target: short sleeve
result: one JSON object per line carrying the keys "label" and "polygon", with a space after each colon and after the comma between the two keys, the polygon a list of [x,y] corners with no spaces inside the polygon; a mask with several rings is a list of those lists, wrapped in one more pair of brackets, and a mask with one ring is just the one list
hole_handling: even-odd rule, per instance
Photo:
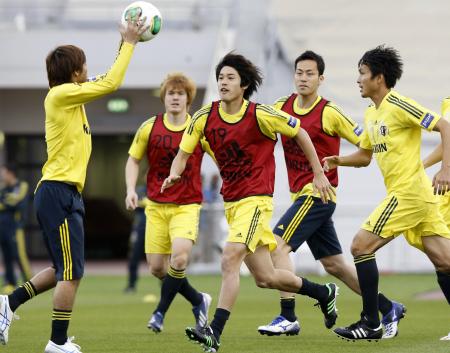
{"label": "short sleeve", "polygon": [[180,143],[180,149],[187,153],[192,154],[198,144],[204,136],[204,129],[206,122],[210,109],[210,105],[202,108],[194,114],[189,124],[185,130],[182,139]]}
{"label": "short sleeve", "polygon": [[367,130],[364,130],[361,135],[360,138],[360,146],[358,147],[368,150],[372,150],[372,145],[370,141],[369,134],[368,136]]}
{"label": "short sleeve", "polygon": [[405,97],[399,97],[395,95],[390,95],[387,99],[388,102],[397,106],[398,110],[402,114],[399,114],[401,120],[406,124],[411,126],[417,126],[428,131],[432,131],[437,122],[440,120],[440,116],[436,113],[422,106],[413,100]]}
{"label": "short sleeve", "polygon": [[276,134],[279,133],[288,137],[292,138],[296,135],[300,128],[300,120],[292,116],[287,113],[268,105],[261,104],[257,106],[256,112],[257,120],[262,132],[268,137],[274,140],[276,139]]}
{"label": "short sleeve", "polygon": [[152,117],[143,123],[137,131],[134,138],[131,146],[128,152],[130,156],[138,160],[141,160],[145,154],[148,147],[149,136],[156,118]]}
{"label": "short sleeve", "polygon": [[325,106],[324,111],[323,128],[326,133],[332,136],[339,136],[345,139],[356,146],[360,141],[361,136],[363,132],[363,128],[357,123],[352,119],[345,114],[342,110],[332,103],[329,103]]}
{"label": "short sleeve", "polygon": [[288,100],[289,96],[284,96],[279,98],[271,105],[276,109],[277,109],[281,110],[283,106],[286,102]]}

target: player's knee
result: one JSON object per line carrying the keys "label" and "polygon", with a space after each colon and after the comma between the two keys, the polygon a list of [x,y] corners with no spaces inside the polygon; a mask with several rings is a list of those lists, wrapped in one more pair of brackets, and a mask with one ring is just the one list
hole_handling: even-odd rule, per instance
{"label": "player's knee", "polygon": [[363,242],[361,241],[360,241],[358,237],[355,237],[352,242],[350,250],[353,257],[354,257],[366,254],[368,250],[365,247]]}
{"label": "player's knee", "polygon": [[260,288],[275,288],[275,277],[265,273],[257,273],[252,275],[254,275],[255,284]]}
{"label": "player's knee", "polygon": [[436,271],[450,275],[450,259],[445,259],[447,260],[441,261],[435,265]]}
{"label": "player's knee", "polygon": [[234,257],[225,257],[225,255],[222,259],[221,264],[221,269],[223,274],[225,275],[229,273],[239,272],[239,267]]}
{"label": "player's knee", "polygon": [[153,266],[152,265],[151,270],[152,275],[160,279],[163,279],[166,274],[165,272],[165,268],[162,266]]}
{"label": "player's knee", "polygon": [[170,260],[170,263],[171,267],[179,270],[184,269],[187,267],[188,261],[188,254],[186,253],[182,253],[178,254],[172,254],[172,256]]}
{"label": "player's knee", "polygon": [[222,273],[233,273],[239,270],[242,262],[242,258],[241,254],[237,251],[230,251],[225,250],[222,256],[221,266],[222,270]]}
{"label": "player's knee", "polygon": [[343,270],[342,266],[338,263],[326,263],[322,265],[324,265],[324,268],[327,273],[336,277],[341,274]]}
{"label": "player's knee", "polygon": [[262,278],[255,278],[255,283],[257,287],[262,288],[271,288],[269,283],[266,279]]}
{"label": "player's knee", "polygon": [[283,258],[287,256],[288,256],[291,251],[291,247],[287,244],[283,242],[284,243],[279,243],[277,244],[277,248],[271,252],[271,257],[274,258]]}

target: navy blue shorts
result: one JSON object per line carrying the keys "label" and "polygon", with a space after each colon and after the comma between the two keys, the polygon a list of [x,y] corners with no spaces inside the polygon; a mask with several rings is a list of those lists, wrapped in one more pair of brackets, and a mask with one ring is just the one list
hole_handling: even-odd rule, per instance
{"label": "navy blue shorts", "polygon": [[44,240],[52,260],[56,273],[56,277],[57,281],[66,281],[82,279],[84,271],[84,233],[83,218],[85,213],[84,206],[81,194],[77,190],[75,186],[61,182],[55,181],[43,181],[37,189],[34,200],[34,204],[37,214],[37,218],[43,232]]}
{"label": "navy blue shorts", "polygon": [[341,254],[342,250],[336,233],[332,219],[336,204],[332,202],[325,204],[318,198],[310,196],[300,196],[285,213],[278,222],[273,230],[274,234],[280,236],[287,244],[291,246],[293,253],[306,241],[313,255],[316,260],[329,256]]}

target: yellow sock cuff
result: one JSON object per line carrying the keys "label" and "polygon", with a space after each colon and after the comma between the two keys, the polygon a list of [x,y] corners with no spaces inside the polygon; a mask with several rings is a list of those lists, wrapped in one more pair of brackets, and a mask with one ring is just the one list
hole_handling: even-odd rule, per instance
{"label": "yellow sock cuff", "polygon": [[364,254],[366,255],[362,255],[354,257],[354,263],[357,264],[362,263],[368,261],[375,260],[375,254]]}
{"label": "yellow sock cuff", "polygon": [[53,309],[52,320],[70,320],[71,318],[72,311],[65,310]]}
{"label": "yellow sock cuff", "polygon": [[176,278],[181,279],[186,277],[185,270],[186,269],[181,270],[177,270],[169,266],[168,275],[174,278]]}

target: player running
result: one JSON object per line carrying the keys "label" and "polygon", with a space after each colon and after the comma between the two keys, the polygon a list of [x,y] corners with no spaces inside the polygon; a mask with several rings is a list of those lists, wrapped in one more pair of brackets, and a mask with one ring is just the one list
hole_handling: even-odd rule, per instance
{"label": "player running", "polygon": [[440,195],[446,191],[450,182],[450,124],[444,119],[410,99],[402,96],[393,89],[402,72],[402,61],[396,49],[380,46],[365,53],[359,62],[359,75],[358,82],[362,97],[371,99],[373,103],[365,112],[365,130],[362,136],[359,150],[348,156],[333,156],[325,158],[324,170],[330,170],[340,165],[360,167],[368,165],[374,156],[383,175],[388,195],[366,220],[354,238],[351,249],[356,267],[363,300],[363,312],[360,320],[349,326],[335,329],[336,335],[349,340],[376,340],[382,337],[383,333],[378,314],[378,285],[379,275],[374,253],[402,233],[410,244],[425,252],[437,270],[438,282],[447,299],[450,299],[450,233],[440,212],[438,203],[420,158],[421,129],[440,131],[444,150],[442,167],[433,180],[434,192]]}
{"label": "player running", "polygon": [[[294,266],[290,257],[290,252],[294,252],[306,241],[315,259],[320,261],[328,273],[338,278],[357,294],[361,293],[355,268],[345,261],[332,218],[336,205],[335,197],[327,203],[322,202],[318,193],[314,191],[312,181],[314,177],[311,166],[304,154],[293,139],[282,136],[282,141],[285,157],[290,189],[294,202],[281,218],[273,229],[278,246],[271,254],[275,268],[288,270],[295,273]],[[324,79],[325,62],[321,56],[311,51],[306,51],[295,60],[294,84],[297,92],[281,98],[275,103],[276,107],[299,119],[302,127],[309,135],[320,159],[327,156],[339,154],[340,143],[342,138],[355,145],[359,145],[360,136],[364,129],[344,114],[341,109],[318,94],[318,90]],[[281,312],[270,324],[258,327],[259,333],[269,335],[297,335],[300,331],[300,325],[295,314],[295,297],[293,293],[280,292],[280,302]],[[407,309],[401,304],[390,300],[380,293],[379,298],[379,309],[383,316],[382,322],[386,328],[384,338],[394,338],[398,332],[398,323]],[[338,186],[337,168],[325,173],[334,189]]]}
{"label": "player running", "polygon": [[126,206],[129,210],[138,208],[138,196],[136,192],[136,184],[139,173],[139,163],[145,157],[148,162],[147,183],[147,196],[150,201],[145,210],[147,220],[145,242],[145,252],[151,273],[162,281],[160,300],[147,325],[149,329],[157,333],[163,330],[164,317],[177,293],[185,297],[191,304],[197,328],[202,328],[206,325],[211,298],[209,294],[199,292],[193,288],[186,277],[186,269],[191,251],[198,235],[199,217],[202,199],[200,168],[204,152],[200,143],[197,144],[191,156],[187,162],[186,171],[180,183],[174,186],[171,193],[160,194],[162,184],[169,171],[184,132],[191,119],[188,112],[197,91],[193,81],[181,73],[171,73],[161,84],[160,97],[165,107],[165,112],[152,117],[141,125],[131,145],[125,171],[127,189]]}
{"label": "player running", "polygon": [[201,343],[205,351],[216,352],[219,348],[221,335],[238,295],[239,287],[239,272],[242,262],[245,262],[259,287],[277,289],[310,296],[319,302],[326,320],[334,323],[336,319],[336,304],[337,286],[333,283],[320,285],[299,277],[289,271],[274,269],[269,252],[276,247],[276,242],[269,225],[272,214],[272,196],[274,189],[275,168],[274,151],[277,132],[294,139],[301,147],[312,166],[314,175],[313,183],[325,203],[332,197],[333,191],[324,173],[308,134],[301,127],[298,119],[269,106],[257,104],[247,100],[256,91],[262,80],[259,69],[243,56],[231,53],[224,57],[216,67],[216,77],[221,100],[207,105],[198,111],[183,136],[178,153],[172,164],[170,175],[163,184],[162,191],[179,182],[186,167],[186,162],[194,151],[200,139],[204,137],[209,144],[219,167],[223,182],[221,193],[225,202],[225,213],[229,226],[229,233],[222,257],[222,285],[218,303],[211,325],[202,330],[188,327],[185,332],[191,340]]}
{"label": "player running", "polygon": [[[449,229],[450,229],[450,192],[446,192],[445,194],[440,196],[440,210]],[[424,159],[423,163],[425,168],[427,168],[441,161],[442,161],[442,143],[440,143],[436,149],[428,156]],[[444,117],[448,120],[450,120],[450,97],[443,99],[441,110],[442,112],[442,117]],[[449,334],[441,338],[441,340],[450,340],[450,332]],[[450,302],[449,298],[446,299]]]}

